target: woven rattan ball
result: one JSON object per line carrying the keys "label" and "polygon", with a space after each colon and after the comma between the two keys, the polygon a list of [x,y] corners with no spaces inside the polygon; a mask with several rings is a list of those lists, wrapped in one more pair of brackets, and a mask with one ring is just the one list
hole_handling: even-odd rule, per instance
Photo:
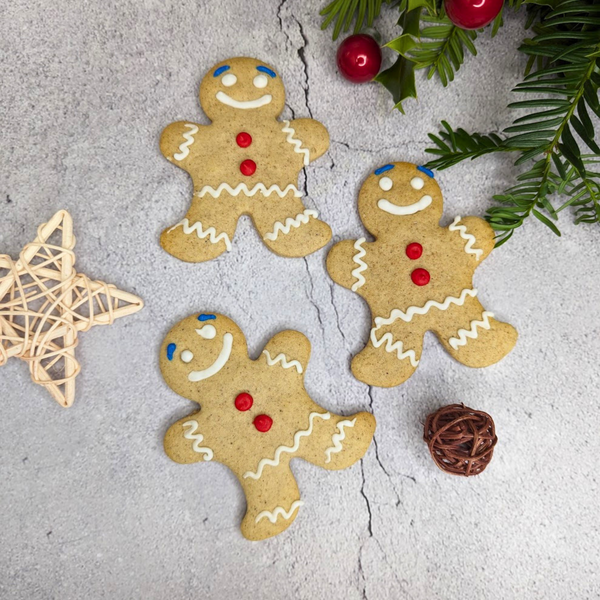
{"label": "woven rattan ball", "polygon": [[466,407],[462,404],[453,404],[441,408],[427,417],[424,427],[424,439],[428,446],[432,457],[437,466],[444,471],[455,475],[468,477],[482,473],[491,460],[497,440],[494,422],[489,414]]}

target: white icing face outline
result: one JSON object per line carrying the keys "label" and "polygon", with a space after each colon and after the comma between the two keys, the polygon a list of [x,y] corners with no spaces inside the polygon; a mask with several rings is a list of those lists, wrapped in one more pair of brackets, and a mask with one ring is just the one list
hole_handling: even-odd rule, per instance
{"label": "white icing face outline", "polygon": [[233,336],[230,332],[223,335],[223,341],[222,348],[216,360],[208,367],[202,370],[196,371],[192,371],[187,375],[190,382],[197,382],[206,379],[218,373],[225,365],[228,361],[231,355],[233,340]]}

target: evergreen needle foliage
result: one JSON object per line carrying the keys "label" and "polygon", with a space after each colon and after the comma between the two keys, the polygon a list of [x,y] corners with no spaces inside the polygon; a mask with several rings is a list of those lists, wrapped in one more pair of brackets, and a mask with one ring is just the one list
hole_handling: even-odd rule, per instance
{"label": "evergreen needle foliage", "polygon": [[[524,79],[513,91],[520,98],[508,106],[519,111],[519,115],[502,135],[469,133],[462,129],[454,129],[444,120],[439,135],[428,135],[435,145],[426,151],[437,157],[426,165],[432,168],[445,169],[465,160],[496,152],[517,153],[515,164],[527,168],[517,179],[518,184],[493,197],[499,204],[489,209],[487,218],[498,234],[497,245],[504,244],[529,216],[534,216],[559,236],[559,231],[555,223],[560,212],[568,207],[574,207],[577,223],[595,223],[600,221],[600,147],[595,138],[593,119],[600,118],[600,0],[507,0],[506,5],[515,9],[526,7],[528,17],[526,26],[534,35],[524,41],[518,50],[529,57]],[[437,74],[443,85],[448,85],[468,54],[477,55],[475,42],[480,32],[459,29],[446,18],[441,0],[401,0],[398,4],[401,35],[385,45],[399,53],[395,63],[375,78],[392,93],[396,108],[404,112],[402,104],[406,98],[417,98],[414,70],[427,69],[429,79]],[[334,39],[354,21],[356,33],[366,22],[370,27],[381,9],[382,0],[335,0],[323,10],[325,29],[335,18]],[[502,24],[502,12],[489,28],[493,37]]]}

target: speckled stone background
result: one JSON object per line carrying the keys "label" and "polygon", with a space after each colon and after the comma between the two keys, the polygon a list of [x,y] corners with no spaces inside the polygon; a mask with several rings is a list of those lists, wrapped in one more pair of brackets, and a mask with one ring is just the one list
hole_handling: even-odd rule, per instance
{"label": "speckled stone background", "polygon": [[[562,240],[534,221],[481,265],[474,280],[485,305],[521,331],[517,347],[502,363],[482,371],[456,364],[429,335],[418,373],[396,390],[369,389],[351,377],[348,360],[368,339],[369,311],[357,295],[333,285],[324,268],[325,250],[303,259],[281,259],[266,250],[247,218],[240,221],[232,252],[208,264],[190,265],[176,261],[158,247],[159,231],[183,217],[191,195],[191,180],[159,155],[158,138],[163,126],[179,118],[206,122],[196,99],[199,80],[214,63],[232,55],[253,55],[277,66],[289,93],[286,115],[312,116],[328,126],[332,149],[305,171],[306,206],[317,208],[339,239],[364,233],[354,207],[360,182],[370,170],[390,160],[426,161],[427,133],[436,131],[441,118],[471,130],[501,130],[512,119],[505,107],[525,65],[516,50],[522,35],[523,19],[510,15],[500,36],[481,40],[478,60],[469,58],[449,89],[419,76],[420,101],[407,104],[408,116],[393,112],[389,95],[377,85],[353,86],[337,76],[334,60],[336,44],[319,29],[321,1],[153,0],[89,2],[15,0],[3,4],[0,25],[0,251],[15,256],[56,209],[66,208],[74,215],[79,270],[141,295],[147,303],[144,312],[81,335],[78,356],[82,366],[74,407],[62,410],[44,390],[31,383],[26,365],[13,359],[0,372],[0,598],[5,599],[394,599],[595,599],[600,594],[598,513],[599,399],[599,228],[573,225],[568,211],[561,215]],[[252,544],[238,532],[245,505],[241,489],[226,468],[215,463],[179,467],[163,454],[162,437],[168,425],[195,408],[168,388],[158,372],[157,351],[163,336],[176,321],[194,311],[220,311],[234,318],[245,331],[254,358],[272,334],[287,327],[305,332],[314,346],[305,384],[315,400],[338,412],[372,409],[378,420],[375,442],[362,462],[343,472],[325,472],[303,462],[293,464],[305,503],[293,527],[275,539]],[[465,481],[437,471],[420,436],[427,412],[457,400],[492,413],[500,439],[492,465],[482,476]],[[456,214],[483,214],[492,194],[515,181],[510,157],[490,157],[437,174],[446,198],[445,224]],[[380,21],[384,37],[393,33],[394,12],[386,8]]]}

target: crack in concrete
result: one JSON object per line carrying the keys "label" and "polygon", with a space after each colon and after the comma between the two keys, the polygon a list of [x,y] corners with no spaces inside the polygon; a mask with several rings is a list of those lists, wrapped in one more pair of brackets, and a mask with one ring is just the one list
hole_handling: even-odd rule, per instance
{"label": "crack in concrete", "polygon": [[337,328],[345,344],[347,340],[341,327],[341,323],[339,313],[336,305],[334,301],[334,284],[331,280],[329,286],[331,304],[335,314],[336,318],[336,322]]}
{"label": "crack in concrete", "polygon": [[325,333],[325,329],[324,322],[321,310],[318,303],[314,299],[314,280],[308,264],[307,257],[302,257],[303,259],[310,284],[310,287],[308,292],[307,297],[317,312],[317,316],[321,329],[322,334],[324,338]]}
{"label": "crack in concrete", "polygon": [[372,514],[370,502],[364,490],[365,485],[364,464],[364,459],[361,459],[360,463],[361,467],[361,471],[362,481],[360,491],[360,493],[363,497],[365,501],[368,513],[368,525],[367,530],[368,528],[369,537],[373,537],[372,520]]}

